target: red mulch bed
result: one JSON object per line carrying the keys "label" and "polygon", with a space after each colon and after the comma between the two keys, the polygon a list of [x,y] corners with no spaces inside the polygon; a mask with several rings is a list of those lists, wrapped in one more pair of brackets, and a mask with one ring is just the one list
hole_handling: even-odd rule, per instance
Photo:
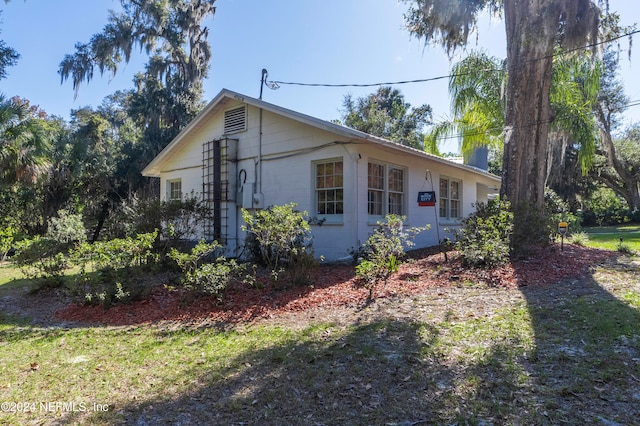
{"label": "red mulch bed", "polygon": [[[358,284],[353,266],[320,266],[316,274],[313,286],[299,287],[283,290],[276,290],[267,282],[262,289],[236,285],[229,289],[224,302],[220,305],[214,298],[199,298],[188,303],[184,294],[178,291],[171,291],[164,286],[156,286],[148,298],[128,305],[115,306],[108,309],[102,307],[73,304],[57,312],[55,316],[62,320],[109,325],[131,325],[157,322],[166,320],[186,322],[205,320],[224,324],[246,322],[261,318],[271,318],[283,313],[298,312],[317,307],[363,306],[367,302],[368,290]],[[417,294],[429,288],[458,286],[470,283],[483,284],[492,287],[512,289],[524,286],[542,286],[551,285],[564,279],[583,276],[588,273],[590,268],[617,255],[613,252],[570,245],[565,245],[563,253],[555,246],[540,250],[533,256],[497,267],[480,269],[464,268],[457,253],[449,252],[447,262],[442,253],[430,254],[426,251],[413,252],[408,263],[403,264],[384,286],[375,289],[374,295],[376,299]]]}

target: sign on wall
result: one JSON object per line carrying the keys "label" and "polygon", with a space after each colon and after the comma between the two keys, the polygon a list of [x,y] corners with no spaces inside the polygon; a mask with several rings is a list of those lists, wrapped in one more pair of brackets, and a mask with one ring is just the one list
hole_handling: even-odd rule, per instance
{"label": "sign on wall", "polygon": [[418,192],[418,199],[417,201],[419,206],[435,206],[436,204],[436,196],[435,191],[426,191],[422,192]]}

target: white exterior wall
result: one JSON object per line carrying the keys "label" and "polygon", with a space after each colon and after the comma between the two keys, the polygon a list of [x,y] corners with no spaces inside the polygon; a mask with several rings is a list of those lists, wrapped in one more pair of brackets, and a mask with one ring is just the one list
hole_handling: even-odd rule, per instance
{"label": "white exterior wall", "polygon": [[[317,216],[315,201],[315,178],[314,161],[342,159],[344,186],[344,215],[336,221],[327,220],[324,224],[312,226],[315,254],[330,261],[346,256],[366,240],[375,227],[377,218],[370,218],[367,213],[367,165],[370,160],[398,166],[405,168],[405,209],[408,226],[423,226],[430,223],[432,228],[416,237],[416,247],[434,246],[447,235],[445,228],[454,228],[457,222],[441,222],[438,229],[435,224],[437,208],[417,206],[418,191],[439,191],[440,175],[462,180],[462,212],[464,217],[473,212],[473,205],[479,196],[484,202],[487,196],[486,186],[495,186],[495,181],[478,174],[431,160],[400,152],[396,149],[361,141],[346,140],[343,136],[264,110],[262,114],[262,163],[258,164],[260,133],[260,109],[248,106],[248,130],[223,136],[223,111],[241,106],[241,101],[230,101],[202,125],[192,131],[187,142],[164,164],[161,173],[161,198],[166,198],[166,180],[181,178],[183,194],[187,195],[192,191],[199,196],[202,190],[202,143],[225,136],[238,141],[237,172],[239,195],[236,203],[230,203],[230,223],[236,224],[229,232],[229,241],[233,247],[229,247],[228,256],[241,254],[241,241],[244,237],[240,209],[244,202],[251,201],[253,193],[262,193],[262,207],[296,202],[298,209],[308,211],[311,218]],[[424,179],[428,169],[433,182]]]}

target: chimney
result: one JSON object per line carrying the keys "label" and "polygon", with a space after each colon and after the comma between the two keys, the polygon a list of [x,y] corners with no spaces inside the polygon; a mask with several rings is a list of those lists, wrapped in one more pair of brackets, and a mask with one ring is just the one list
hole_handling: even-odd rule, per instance
{"label": "chimney", "polygon": [[464,160],[463,164],[480,169],[480,170],[487,171],[488,169],[488,147],[479,147],[474,149],[471,153],[464,155]]}

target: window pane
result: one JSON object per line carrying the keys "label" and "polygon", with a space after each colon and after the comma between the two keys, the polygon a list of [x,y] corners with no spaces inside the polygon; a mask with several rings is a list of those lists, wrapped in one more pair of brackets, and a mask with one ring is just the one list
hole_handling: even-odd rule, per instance
{"label": "window pane", "polygon": [[332,203],[328,203],[326,207],[326,212],[323,214],[335,214],[335,205]]}
{"label": "window pane", "polygon": [[383,197],[384,193],[382,191],[378,191],[370,190],[368,193],[368,214],[373,215],[383,215]]}
{"label": "window pane", "polygon": [[368,163],[368,187],[372,189],[384,189],[384,166],[378,164]]}
{"label": "window pane", "polygon": [[448,199],[444,198],[440,198],[440,208],[439,206],[440,217],[447,218],[448,216],[448,207],[449,207],[448,203]]}
{"label": "window pane", "polygon": [[316,188],[317,214],[342,214],[343,206],[343,161],[334,161],[316,164]]}
{"label": "window pane", "polygon": [[451,197],[449,198],[457,200],[459,199],[459,182],[455,181],[452,181],[451,184]]}
{"label": "window pane", "polygon": [[403,211],[404,197],[402,193],[389,193],[389,214],[403,215]]}
{"label": "window pane", "polygon": [[449,196],[449,181],[446,179],[440,179],[440,197],[443,198],[448,198]]}
{"label": "window pane", "polygon": [[325,174],[328,175],[333,175],[334,173],[334,163],[326,163],[325,166]]}
{"label": "window pane", "polygon": [[178,200],[182,198],[182,196],[181,181],[173,181],[169,182],[169,199],[172,200]]}
{"label": "window pane", "polygon": [[335,183],[333,175],[327,175],[325,178],[325,187],[328,188],[333,188]]}
{"label": "window pane", "polygon": [[459,216],[459,201],[455,200],[451,200],[451,217],[454,218],[458,218]]}
{"label": "window pane", "polygon": [[389,168],[389,191],[402,192],[404,188],[403,170],[395,168]]}

